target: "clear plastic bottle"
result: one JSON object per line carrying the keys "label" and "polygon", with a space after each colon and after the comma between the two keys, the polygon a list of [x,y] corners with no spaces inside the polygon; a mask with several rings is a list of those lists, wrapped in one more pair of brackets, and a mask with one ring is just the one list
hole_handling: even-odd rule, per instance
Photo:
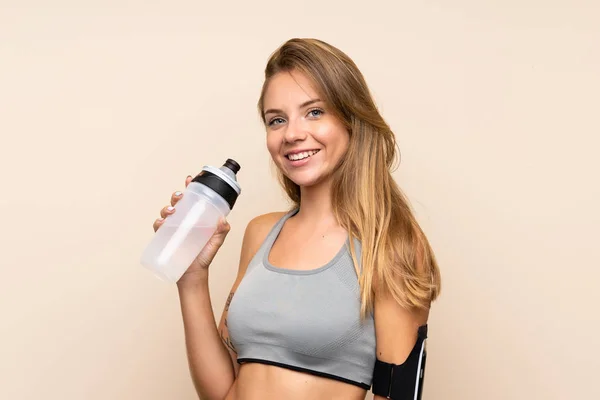
{"label": "clear plastic bottle", "polygon": [[177,282],[189,267],[216,230],[219,219],[229,214],[241,192],[236,176],[241,166],[235,161],[229,158],[220,168],[205,166],[186,188],[181,198],[175,205],[175,212],[167,217],[143,252],[140,263],[162,279],[171,282]]}

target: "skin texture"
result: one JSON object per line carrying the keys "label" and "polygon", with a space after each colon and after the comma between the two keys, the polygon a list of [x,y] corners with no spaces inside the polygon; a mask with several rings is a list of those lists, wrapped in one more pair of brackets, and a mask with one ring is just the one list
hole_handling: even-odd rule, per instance
{"label": "skin texture", "polygon": [[[322,100],[308,79],[299,72],[281,72],[271,79],[265,95],[266,146],[277,167],[289,178],[300,186],[302,202],[298,213],[286,221],[268,257],[272,264],[281,268],[305,270],[316,268],[328,262],[337,252],[346,238],[346,231],[337,224],[333,214],[330,191],[332,173],[345,154],[350,140],[349,133]],[[280,211],[255,217],[247,226],[244,234],[237,277],[232,286],[218,325],[214,321],[208,286],[208,271],[213,258],[231,229],[226,221],[222,221],[209,243],[180,280],[178,284],[191,375],[198,393],[204,399],[252,400],[299,399],[329,400],[333,399],[356,400],[364,399],[367,391],[353,385],[273,366],[253,363],[238,365],[236,352],[227,328],[228,308],[250,261],[275,223],[284,215]],[[375,323],[377,339],[377,355],[383,361],[402,364],[414,345],[418,326],[427,322],[427,312],[413,312],[402,309],[388,296],[377,294],[375,301]],[[319,150],[306,161],[293,162],[286,156],[291,152]],[[175,211],[166,207],[161,210],[161,218],[167,218]],[[297,242],[305,243],[312,250],[308,252],[298,249]],[[175,192],[170,200],[173,206],[182,196]],[[153,224],[156,231],[165,219],[159,219]],[[192,180],[188,176],[186,186]]]}

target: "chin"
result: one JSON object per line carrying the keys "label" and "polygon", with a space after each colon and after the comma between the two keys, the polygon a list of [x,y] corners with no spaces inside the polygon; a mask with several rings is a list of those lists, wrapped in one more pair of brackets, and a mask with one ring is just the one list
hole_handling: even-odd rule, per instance
{"label": "chin", "polygon": [[326,176],[319,174],[294,173],[293,173],[291,174],[285,174],[285,176],[297,185],[301,187],[312,187],[321,184],[325,179],[326,181]]}

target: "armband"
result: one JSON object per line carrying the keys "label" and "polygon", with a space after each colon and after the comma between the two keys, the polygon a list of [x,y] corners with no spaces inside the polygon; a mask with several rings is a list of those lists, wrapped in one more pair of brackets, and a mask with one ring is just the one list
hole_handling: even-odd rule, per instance
{"label": "armband", "polygon": [[426,342],[428,329],[427,325],[419,326],[417,341],[404,363],[398,365],[384,362],[376,358],[373,375],[372,388],[373,394],[393,400],[421,400],[424,377],[426,357]]}

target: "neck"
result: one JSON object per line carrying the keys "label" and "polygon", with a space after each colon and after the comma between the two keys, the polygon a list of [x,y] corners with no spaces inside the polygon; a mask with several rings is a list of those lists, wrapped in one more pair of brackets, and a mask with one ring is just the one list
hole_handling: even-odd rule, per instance
{"label": "neck", "polygon": [[309,187],[301,187],[301,201],[300,208],[297,214],[298,219],[309,223],[312,225],[329,225],[333,223],[337,225],[333,211],[331,199],[331,183],[329,181]]}

